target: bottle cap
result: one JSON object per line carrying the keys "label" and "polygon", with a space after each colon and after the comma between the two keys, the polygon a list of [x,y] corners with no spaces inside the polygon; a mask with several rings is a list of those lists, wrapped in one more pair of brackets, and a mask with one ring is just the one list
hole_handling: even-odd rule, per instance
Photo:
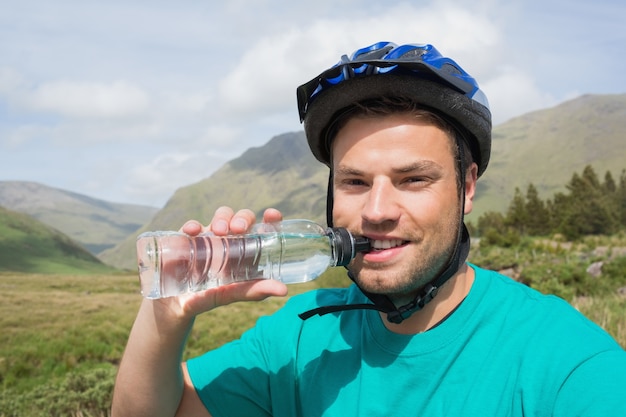
{"label": "bottle cap", "polygon": [[368,238],[364,237],[353,237],[351,233],[347,229],[340,227],[328,228],[327,234],[335,241],[335,248],[337,252],[337,259],[336,266],[344,266],[348,265],[358,252],[370,251],[370,242]]}

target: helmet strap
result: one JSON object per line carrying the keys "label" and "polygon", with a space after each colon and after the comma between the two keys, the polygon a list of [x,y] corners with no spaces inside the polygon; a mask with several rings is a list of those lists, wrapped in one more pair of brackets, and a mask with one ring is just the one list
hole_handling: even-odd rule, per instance
{"label": "helmet strap", "polygon": [[332,214],[333,208],[333,171],[334,170],[330,169],[327,189],[326,206],[326,218],[328,227],[333,227],[333,218]]}

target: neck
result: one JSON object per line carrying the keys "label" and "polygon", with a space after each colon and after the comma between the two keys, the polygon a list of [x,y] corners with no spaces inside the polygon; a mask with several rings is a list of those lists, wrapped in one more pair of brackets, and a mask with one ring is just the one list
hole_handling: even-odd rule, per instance
{"label": "neck", "polygon": [[415,334],[424,332],[432,328],[442,321],[453,311],[458,307],[470,291],[474,278],[474,270],[464,263],[460,270],[444,284],[439,290],[436,296],[420,310],[416,312],[399,324],[395,324],[388,321],[385,313],[381,313],[381,317],[385,325],[390,331],[401,334]]}

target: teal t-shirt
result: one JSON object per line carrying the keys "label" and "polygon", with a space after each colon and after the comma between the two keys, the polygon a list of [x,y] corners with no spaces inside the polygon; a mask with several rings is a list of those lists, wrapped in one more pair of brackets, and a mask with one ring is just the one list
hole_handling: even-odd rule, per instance
{"label": "teal t-shirt", "polygon": [[302,321],[297,314],[319,306],[367,302],[358,288],[318,290],[294,297],[274,315],[262,318],[239,339],[188,362],[189,374],[203,403],[214,417],[231,416],[369,416],[512,416],[626,416],[626,352],[606,333],[558,297],[544,295],[497,273],[473,267],[477,274],[469,295],[455,312],[437,327],[421,334],[401,336],[386,329],[378,312],[370,310],[344,311]]}

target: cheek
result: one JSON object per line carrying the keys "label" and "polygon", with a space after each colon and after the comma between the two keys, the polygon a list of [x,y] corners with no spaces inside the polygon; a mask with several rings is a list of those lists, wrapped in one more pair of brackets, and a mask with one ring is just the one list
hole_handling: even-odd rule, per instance
{"label": "cheek", "polygon": [[459,202],[455,191],[453,192],[434,191],[422,193],[405,206],[409,216],[417,222],[423,227],[430,225],[434,228],[447,227],[447,224],[451,222],[454,223],[459,214]]}
{"label": "cheek", "polygon": [[333,206],[332,215],[335,225],[337,225],[337,222],[342,222],[343,224],[347,224],[345,220],[354,220],[355,217],[358,218],[361,211],[357,202],[356,199],[342,198],[339,195],[339,199],[336,193],[333,198]]}
{"label": "cheek", "polygon": [[419,197],[416,201],[420,208],[431,211],[434,215],[441,214],[441,212],[446,210],[452,205],[456,203],[456,198],[452,199],[445,193],[437,192],[430,193],[425,193]]}

